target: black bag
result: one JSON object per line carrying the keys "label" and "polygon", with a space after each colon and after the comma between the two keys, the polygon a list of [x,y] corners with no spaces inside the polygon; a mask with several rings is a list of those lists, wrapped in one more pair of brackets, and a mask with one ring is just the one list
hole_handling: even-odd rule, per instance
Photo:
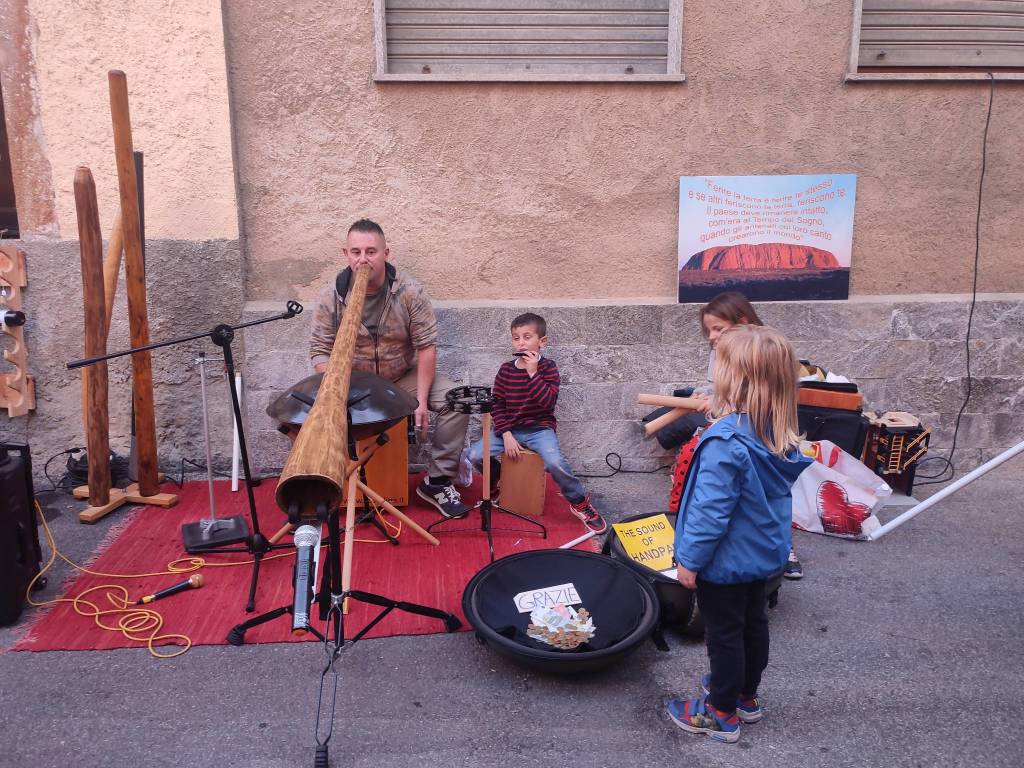
{"label": "black bag", "polygon": [[862,412],[849,410],[806,405],[797,405],[798,427],[808,441],[828,440],[859,460],[862,454],[870,421]]}
{"label": "black bag", "polygon": [[0,625],[13,624],[21,614],[25,601],[26,588],[40,570],[41,555],[34,504],[30,455],[27,445],[8,445],[0,443]]}

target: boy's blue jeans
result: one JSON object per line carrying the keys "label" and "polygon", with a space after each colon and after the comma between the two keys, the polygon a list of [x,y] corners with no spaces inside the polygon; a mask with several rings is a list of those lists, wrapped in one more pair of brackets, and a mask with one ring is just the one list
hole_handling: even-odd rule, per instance
{"label": "boy's blue jeans", "polygon": [[[509,430],[521,446],[539,454],[545,467],[560,488],[563,496],[571,503],[580,503],[586,496],[583,486],[573,473],[566,458],[561,451],[555,430],[545,427],[520,427]],[[472,444],[470,455],[471,462],[478,471],[482,471],[483,451],[483,440]],[[490,437],[490,453],[492,457],[501,456],[504,451],[503,439],[495,435],[492,429]]]}

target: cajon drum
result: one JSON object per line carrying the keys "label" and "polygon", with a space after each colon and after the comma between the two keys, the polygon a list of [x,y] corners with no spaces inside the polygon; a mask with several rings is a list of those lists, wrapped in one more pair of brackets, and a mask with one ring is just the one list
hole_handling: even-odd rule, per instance
{"label": "cajon drum", "polygon": [[[390,439],[388,443],[378,449],[365,466],[367,485],[396,507],[403,507],[409,505],[408,456],[408,434],[406,421],[403,420],[385,432]],[[357,443],[359,450],[375,442],[376,437],[363,439]],[[357,492],[357,504],[363,505],[363,493]]]}
{"label": "cajon drum", "polygon": [[514,512],[535,516],[543,516],[546,483],[545,470],[541,457],[535,452],[524,449],[518,459],[513,461],[503,454],[501,462],[501,484],[498,504]]}

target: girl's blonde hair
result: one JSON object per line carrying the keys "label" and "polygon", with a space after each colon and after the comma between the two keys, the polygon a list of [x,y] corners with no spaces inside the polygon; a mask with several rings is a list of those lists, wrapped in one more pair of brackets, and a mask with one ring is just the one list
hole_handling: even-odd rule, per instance
{"label": "girl's blonde hair", "polygon": [[796,409],[796,394],[799,364],[791,344],[780,332],[770,327],[741,324],[726,330],[718,340],[713,381],[712,411],[718,418],[733,413],[743,413],[749,417],[756,435],[775,455],[782,456],[800,443]]}

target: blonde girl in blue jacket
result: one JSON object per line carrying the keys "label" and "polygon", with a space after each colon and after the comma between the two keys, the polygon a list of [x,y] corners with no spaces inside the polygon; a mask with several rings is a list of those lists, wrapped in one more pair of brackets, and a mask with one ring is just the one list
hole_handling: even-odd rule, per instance
{"label": "blonde girl in blue jacket", "polygon": [[766,580],[784,569],[791,545],[792,485],[811,460],[800,454],[796,412],[797,358],[790,343],[774,328],[738,324],[723,333],[717,343],[711,408],[715,420],[703,435],[694,454],[677,520],[675,546],[678,579],[684,587],[696,590],[698,605],[705,623],[710,672],[702,677],[703,697],[668,701],[667,713],[680,728],[725,742],[738,741],[742,723],[758,722],[764,713],[757,696],[769,649]]}

